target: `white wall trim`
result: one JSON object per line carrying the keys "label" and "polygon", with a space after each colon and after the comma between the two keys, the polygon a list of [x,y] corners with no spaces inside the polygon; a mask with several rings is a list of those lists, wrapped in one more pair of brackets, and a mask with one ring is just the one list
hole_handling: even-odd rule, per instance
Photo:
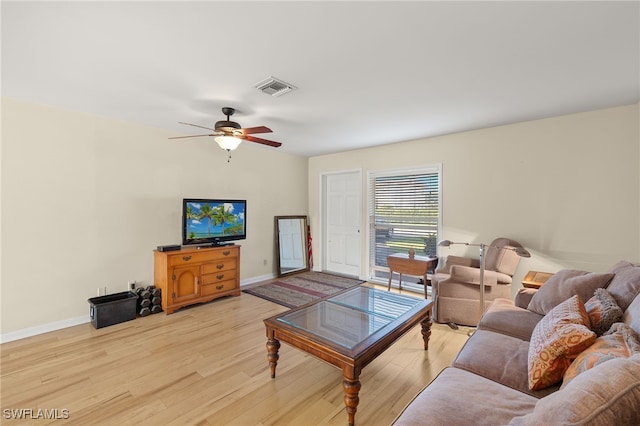
{"label": "white wall trim", "polygon": [[241,288],[244,287],[263,281],[276,278],[275,272],[270,274],[267,274],[242,280],[241,279],[240,286]]}
{"label": "white wall trim", "polygon": [[[82,324],[89,323],[91,320],[90,315],[86,315],[45,324],[40,325],[12,332],[6,333],[0,335],[0,344],[22,339],[74,326]],[[241,281],[240,286],[242,288],[258,282],[275,278],[275,274],[272,273],[247,279]]]}
{"label": "white wall trim", "polygon": [[29,337],[78,325],[90,322],[91,320],[90,315],[76,317],[35,326],[13,332],[5,333],[0,335],[0,343],[5,343]]}

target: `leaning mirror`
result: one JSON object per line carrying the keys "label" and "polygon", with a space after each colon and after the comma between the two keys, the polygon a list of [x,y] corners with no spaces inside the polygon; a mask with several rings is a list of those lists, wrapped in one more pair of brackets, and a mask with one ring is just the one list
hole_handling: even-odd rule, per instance
{"label": "leaning mirror", "polygon": [[307,216],[275,216],[275,233],[277,268],[277,273],[279,277],[285,275],[309,270],[307,243]]}

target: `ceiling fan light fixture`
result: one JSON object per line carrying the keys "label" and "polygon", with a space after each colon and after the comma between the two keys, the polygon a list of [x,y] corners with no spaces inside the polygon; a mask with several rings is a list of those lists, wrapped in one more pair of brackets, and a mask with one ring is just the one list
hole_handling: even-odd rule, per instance
{"label": "ceiling fan light fixture", "polygon": [[233,136],[218,136],[214,138],[214,139],[219,146],[223,149],[228,151],[235,150],[243,140]]}

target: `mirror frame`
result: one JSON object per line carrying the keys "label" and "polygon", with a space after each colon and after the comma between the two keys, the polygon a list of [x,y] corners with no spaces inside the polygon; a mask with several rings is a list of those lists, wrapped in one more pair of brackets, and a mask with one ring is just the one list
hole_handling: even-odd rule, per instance
{"label": "mirror frame", "polygon": [[[308,271],[310,270],[308,255],[308,217],[303,215],[290,215],[286,216],[275,216],[274,219],[275,239],[277,276],[280,277],[292,274]],[[281,263],[280,228],[279,219],[298,219],[302,220],[302,229],[303,233],[302,237],[302,248],[304,263],[304,267],[290,270],[283,270]]]}

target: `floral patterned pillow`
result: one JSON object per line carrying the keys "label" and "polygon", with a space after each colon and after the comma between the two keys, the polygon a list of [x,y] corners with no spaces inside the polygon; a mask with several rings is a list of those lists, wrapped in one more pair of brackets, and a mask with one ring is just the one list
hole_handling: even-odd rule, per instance
{"label": "floral patterned pillow", "polygon": [[530,342],[528,357],[528,382],[530,390],[537,390],[545,388],[560,382],[573,359],[584,350],[594,343],[597,336],[590,328],[590,321],[580,296],[576,295],[561,303],[544,316],[534,329]]}

